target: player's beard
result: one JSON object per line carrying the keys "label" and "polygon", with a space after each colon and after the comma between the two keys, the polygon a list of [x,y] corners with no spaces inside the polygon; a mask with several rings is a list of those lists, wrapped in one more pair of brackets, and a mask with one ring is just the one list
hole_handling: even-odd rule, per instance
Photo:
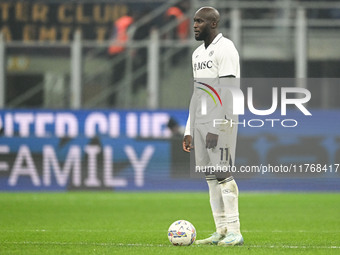
{"label": "player's beard", "polygon": [[204,28],[201,30],[199,32],[197,36],[195,34],[195,38],[197,41],[201,41],[205,39],[206,37],[207,39],[208,34],[209,34],[206,26],[205,28]]}

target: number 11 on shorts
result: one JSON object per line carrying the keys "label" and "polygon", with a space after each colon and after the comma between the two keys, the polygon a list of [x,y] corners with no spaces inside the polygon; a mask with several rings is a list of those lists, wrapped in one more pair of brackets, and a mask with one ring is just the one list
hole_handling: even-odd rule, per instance
{"label": "number 11 on shorts", "polygon": [[[229,159],[229,148],[225,147],[227,148],[219,148],[221,152],[221,159],[219,159],[223,162],[224,161],[228,161]],[[225,158],[224,160],[224,156],[225,154]]]}

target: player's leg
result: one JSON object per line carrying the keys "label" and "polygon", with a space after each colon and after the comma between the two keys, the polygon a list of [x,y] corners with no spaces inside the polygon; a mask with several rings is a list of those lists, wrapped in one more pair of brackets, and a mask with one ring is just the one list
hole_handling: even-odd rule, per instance
{"label": "player's leg", "polygon": [[223,236],[227,233],[227,229],[226,224],[227,220],[225,212],[223,199],[222,196],[221,187],[218,182],[215,175],[207,175],[206,178],[209,187],[209,191],[210,203],[213,215],[216,228],[216,232]]}
{"label": "player's leg", "polygon": [[[210,203],[215,224],[216,228],[216,232],[209,237],[205,239],[200,240],[196,240],[195,244],[216,244],[225,237],[226,231],[226,220],[223,201],[220,186],[214,174],[206,173],[205,177],[209,188]],[[201,128],[200,124],[195,130],[194,136],[195,142],[195,150],[196,166],[209,166],[210,162],[207,151],[205,147],[205,140],[206,134],[205,130]]]}
{"label": "player's leg", "polygon": [[240,231],[240,225],[238,205],[238,197],[239,193],[237,184],[229,171],[233,165],[235,161],[236,142],[237,132],[237,127],[228,127],[220,130],[219,133],[218,143],[216,148],[209,150],[209,155],[213,165],[217,165],[220,167],[215,170],[221,170],[215,173],[221,190],[221,194],[224,205],[224,209],[226,214],[226,223],[227,233],[225,238],[218,243],[218,245],[230,246],[235,245],[239,245],[243,244],[243,238]]}
{"label": "player's leg", "polygon": [[238,205],[238,196],[239,194],[238,187],[235,181],[232,176],[219,181],[222,193],[222,196],[225,208],[226,215],[227,221],[227,227],[228,231],[226,237],[218,243],[218,245],[225,246],[242,245],[244,241],[240,231],[240,225]]}
{"label": "player's leg", "polygon": [[199,244],[216,244],[223,239],[226,235],[227,230],[226,227],[226,215],[224,209],[224,205],[222,197],[221,192],[220,186],[217,180],[215,175],[206,175],[206,180],[208,184],[209,190],[210,203],[213,216],[216,228],[216,232],[215,232],[209,237],[204,239],[198,240],[194,243]]}

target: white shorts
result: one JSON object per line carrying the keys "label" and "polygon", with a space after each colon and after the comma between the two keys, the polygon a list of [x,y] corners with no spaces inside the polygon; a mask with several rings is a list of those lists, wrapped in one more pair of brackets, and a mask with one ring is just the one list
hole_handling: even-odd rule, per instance
{"label": "white shorts", "polygon": [[210,121],[209,123],[195,124],[194,133],[194,146],[196,166],[205,167],[216,167],[218,166],[223,167],[234,166],[235,162],[235,154],[236,148],[237,132],[238,126],[236,125],[231,126],[226,124],[220,125],[213,129],[216,131],[214,133],[218,135],[217,147],[210,149],[206,148],[206,138],[209,128],[212,125]]}

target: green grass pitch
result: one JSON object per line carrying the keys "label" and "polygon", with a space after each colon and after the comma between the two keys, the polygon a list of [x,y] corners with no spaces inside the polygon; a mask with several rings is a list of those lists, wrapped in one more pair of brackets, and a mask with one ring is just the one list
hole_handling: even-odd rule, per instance
{"label": "green grass pitch", "polygon": [[246,243],[239,247],[196,246],[182,247],[175,247],[170,244],[167,237],[167,229],[174,220],[185,219],[191,222],[196,228],[198,238],[204,238],[214,231],[214,226],[209,204],[208,192],[202,193],[133,193],[105,192],[69,192],[67,193],[0,193],[0,254],[136,254],[293,254],[340,254],[340,193],[241,193],[239,198],[240,208],[241,229]]}

